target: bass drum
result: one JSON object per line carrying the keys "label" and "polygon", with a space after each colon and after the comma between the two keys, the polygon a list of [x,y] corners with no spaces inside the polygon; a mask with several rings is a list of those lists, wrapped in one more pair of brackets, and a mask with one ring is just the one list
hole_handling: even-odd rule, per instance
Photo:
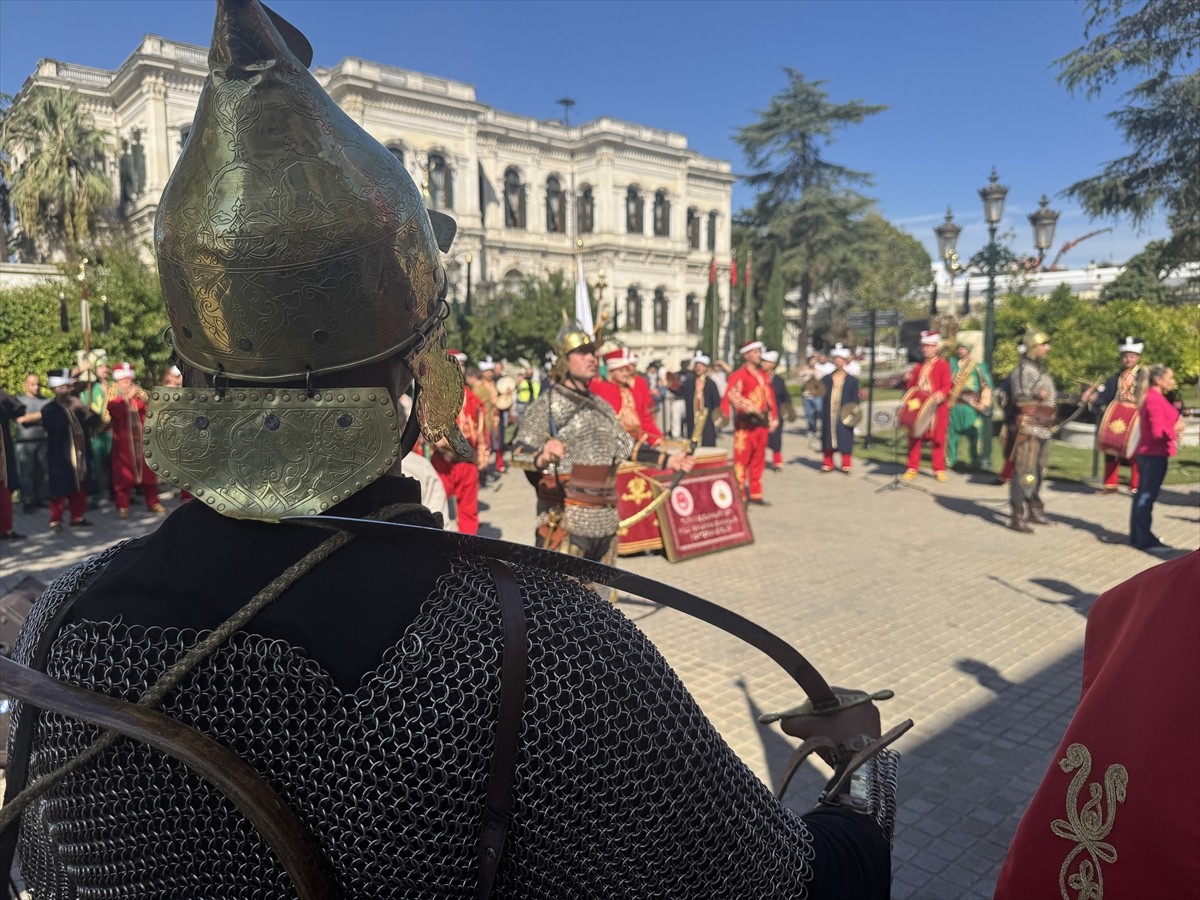
{"label": "bass drum", "polygon": [[897,418],[900,426],[907,430],[913,439],[925,437],[932,429],[935,423],[938,404],[932,397],[931,393],[918,387],[912,387],[904,394],[897,412]]}
{"label": "bass drum", "polygon": [[1097,434],[1098,447],[1105,455],[1122,459],[1133,459],[1140,437],[1140,421],[1139,408],[1134,404],[1121,401],[1115,401],[1109,404],[1102,418]]}

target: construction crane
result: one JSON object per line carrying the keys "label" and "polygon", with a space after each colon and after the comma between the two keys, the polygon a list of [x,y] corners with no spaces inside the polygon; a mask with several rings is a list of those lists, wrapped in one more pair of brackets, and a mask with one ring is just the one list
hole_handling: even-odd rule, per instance
{"label": "construction crane", "polygon": [[1063,244],[1051,265],[1049,266],[1048,271],[1056,271],[1060,260],[1063,255],[1080,243],[1088,239],[1101,234],[1112,231],[1113,227],[1105,227],[1069,241]]}

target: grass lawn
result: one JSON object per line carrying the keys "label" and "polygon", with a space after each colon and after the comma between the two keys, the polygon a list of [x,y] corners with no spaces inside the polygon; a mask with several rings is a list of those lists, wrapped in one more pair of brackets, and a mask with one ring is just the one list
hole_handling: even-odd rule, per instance
{"label": "grass lawn", "polygon": [[[1048,457],[1047,477],[1056,480],[1087,482],[1093,478],[1093,451],[1069,446],[1055,441],[1051,445]],[[907,450],[907,434],[902,431],[873,433],[872,447],[862,447],[862,438],[856,439],[855,456],[883,463],[891,463],[893,459],[892,439],[898,440],[897,455],[902,464]],[[1164,484],[1195,484],[1200,482],[1200,446],[1179,447],[1178,455],[1171,460]],[[993,441],[991,470],[998,473],[1003,464],[1001,442],[997,439]],[[1097,458],[1098,474],[1103,474],[1103,456]],[[929,451],[927,446],[922,458],[928,466]],[[965,452],[965,447],[960,450],[960,466]],[[1122,474],[1122,481],[1127,480],[1127,472]]]}

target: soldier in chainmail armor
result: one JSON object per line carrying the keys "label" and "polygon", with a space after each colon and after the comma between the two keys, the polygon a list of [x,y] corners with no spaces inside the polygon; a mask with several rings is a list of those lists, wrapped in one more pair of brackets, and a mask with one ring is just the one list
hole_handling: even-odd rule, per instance
{"label": "soldier in chainmail armor", "polygon": [[693,461],[682,451],[669,455],[658,445],[635,443],[609,403],[590,391],[598,366],[593,338],[579,327],[564,327],[556,340],[557,358],[551,384],[527,410],[514,444],[513,464],[537,474],[537,519],[535,537],[537,546],[607,563],[616,558],[618,521],[616,479],[618,464],[630,458],[674,471],[690,470]]}
{"label": "soldier in chainmail armor", "polygon": [[[405,169],[337,107],[307,71],[312,52],[301,34],[255,0],[219,0],[209,69],[192,135],[160,201],[156,230],[160,275],[185,386],[153,391],[146,426],[146,460],[159,476],[196,495],[150,535],[121,543],[64,574],[36,602],[5,665],[5,686],[42,685],[40,700],[15,703],[5,804],[0,809],[0,862],[18,845],[22,877],[34,898],[381,897],[646,898],[887,897],[897,758],[886,749],[868,759],[853,804],[827,800],[800,816],[776,800],[722,740],[648,638],[583,583],[537,558],[585,563],[528,549],[502,563],[478,538],[444,535],[398,463],[417,434],[471,452],[455,425],[464,385],[444,346],[445,274],[438,252],[449,249],[454,222],[429,210]],[[180,746],[125,728],[131,709],[179,725],[202,756],[222,750],[247,770],[242,788],[222,786],[222,773],[183,764]],[[629,441],[615,421],[610,440],[587,444],[589,429],[568,419],[587,400],[561,384],[546,410],[561,426],[558,439],[613,465]],[[294,815],[311,855],[254,824],[244,786],[261,782],[278,802],[258,805]],[[397,399],[412,388],[416,415],[401,424]],[[585,528],[610,514],[589,512],[576,527]]]}
{"label": "soldier in chainmail armor", "polygon": [[1028,332],[1025,338],[1026,351],[1009,378],[1012,394],[1010,401],[1016,408],[1016,437],[1012,451],[1013,475],[1010,485],[1010,500],[1012,511],[1009,528],[1024,533],[1033,533],[1030,523],[1051,524],[1045,515],[1040,490],[1046,467],[1049,444],[1057,412],[1057,397],[1055,385],[1044,364],[1050,348],[1049,336],[1041,332]]}

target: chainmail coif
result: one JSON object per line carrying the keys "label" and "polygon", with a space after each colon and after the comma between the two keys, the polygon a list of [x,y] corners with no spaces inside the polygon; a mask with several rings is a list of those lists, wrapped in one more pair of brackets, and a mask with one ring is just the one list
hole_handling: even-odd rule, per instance
{"label": "chainmail coif", "polygon": [[[775,800],[721,739],[648,639],[617,611],[573,579],[515,566],[529,628],[529,665],[512,820],[494,897],[805,897],[814,853],[806,824]],[[316,664],[285,642],[239,632],[166,699],[163,711],[216,737],[264,774],[314,831],[347,898],[474,896],[476,847],[499,695],[500,616],[492,582],[482,561],[457,558],[412,626],[353,693],[342,693]],[[88,770],[68,778],[26,811],[19,845],[24,875],[37,897],[287,897],[292,894],[281,865],[228,801],[176,761],[122,737]],[[198,637],[196,632],[113,623],[80,622],[62,629],[49,658],[48,674],[133,700]],[[86,747],[98,729],[43,712],[30,761],[31,782]],[[41,599],[14,654],[24,664],[50,614],[101,567],[119,557],[120,546],[64,575]],[[872,808],[890,835],[895,762]]]}

